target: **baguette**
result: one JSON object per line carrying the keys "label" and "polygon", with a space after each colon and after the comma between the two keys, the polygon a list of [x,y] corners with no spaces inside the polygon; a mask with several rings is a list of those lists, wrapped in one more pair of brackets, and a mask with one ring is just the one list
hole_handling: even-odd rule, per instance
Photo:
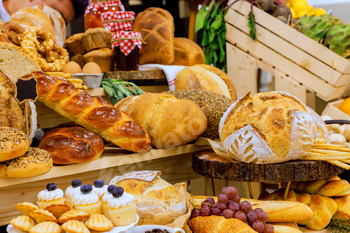
{"label": "baguette", "polygon": [[150,137],[146,130],[136,123],[130,116],[123,112],[119,111],[108,102],[101,97],[91,97],[87,92],[76,89],[68,80],[58,77],[52,77],[43,72],[34,72],[30,75],[34,75],[38,82],[37,86],[38,100],[61,115],[98,134],[106,140],[127,150],[138,152],[142,152],[149,151],[152,146]]}

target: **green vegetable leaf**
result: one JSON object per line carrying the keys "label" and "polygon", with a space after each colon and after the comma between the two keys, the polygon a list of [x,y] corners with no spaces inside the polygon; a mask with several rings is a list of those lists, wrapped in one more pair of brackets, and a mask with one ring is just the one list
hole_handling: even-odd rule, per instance
{"label": "green vegetable leaf", "polygon": [[202,7],[198,13],[196,17],[195,28],[195,32],[198,33],[198,31],[202,29],[205,25],[207,20],[209,17],[211,11],[215,3],[215,0],[212,0],[208,7],[205,3]]}
{"label": "green vegetable leaf", "polygon": [[257,38],[255,24],[255,18],[254,13],[253,15],[251,11],[248,16],[249,17],[248,26],[250,29],[250,37],[254,40],[258,39]]}

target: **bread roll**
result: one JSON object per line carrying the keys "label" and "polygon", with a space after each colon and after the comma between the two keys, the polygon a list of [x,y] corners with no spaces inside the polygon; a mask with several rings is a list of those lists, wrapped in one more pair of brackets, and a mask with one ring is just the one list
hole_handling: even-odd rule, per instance
{"label": "bread roll", "polygon": [[68,51],[68,52],[72,54],[72,55],[83,54],[86,52],[84,47],[82,43],[82,38],[84,35],[84,33],[77,33],[68,38],[64,43],[64,49],[65,47]]}
{"label": "bread roll", "polygon": [[91,51],[92,50],[103,48],[111,48],[111,45],[112,35],[110,31],[106,29],[102,28],[89,28],[84,34],[81,39],[84,47],[87,52]]}
{"label": "bread roll", "polygon": [[27,135],[23,132],[17,129],[9,127],[0,127],[0,162],[5,161],[19,157],[23,155],[28,150],[29,146],[29,141]]}
{"label": "bread roll", "polygon": [[212,233],[216,232],[221,233],[233,233],[231,232],[238,233],[256,233],[249,225],[245,223],[238,219],[234,218],[229,219],[225,219],[225,217],[212,215],[211,216],[207,216],[205,217],[199,216],[191,219],[188,223],[189,226],[193,232],[194,233]]}
{"label": "bread roll", "polygon": [[198,44],[187,38],[174,37],[174,57],[175,55],[174,61],[171,65],[176,65],[191,66],[197,64],[204,64],[205,60],[204,53],[202,49]]}
{"label": "bread roll", "polygon": [[34,71],[41,71],[41,69],[39,65],[31,58],[26,54],[21,51],[20,47],[13,45],[14,44],[4,43],[0,42],[0,58],[1,56],[0,65],[0,70],[1,70],[7,74],[17,79]]}
{"label": "bread roll", "polygon": [[112,71],[114,70],[114,66],[113,53],[111,49],[107,48],[101,48],[103,49],[94,50],[89,52],[84,55],[83,55],[85,63],[85,64],[89,62],[94,62],[99,65],[102,71],[103,72]]}
{"label": "bread roll", "polygon": [[52,169],[53,163],[51,156],[48,152],[42,149],[30,147],[28,151],[23,155],[17,158],[1,163],[0,164],[0,178],[22,178],[35,177],[44,174],[48,172]]}
{"label": "bread roll", "polygon": [[74,123],[68,123],[66,124],[62,124],[55,128],[46,131],[38,147],[39,148],[47,150],[51,155],[53,159],[53,164],[65,164],[84,163],[92,161],[100,157],[104,149],[104,144],[102,139],[100,136],[93,132],[77,125]]}
{"label": "bread roll", "polygon": [[172,15],[167,11],[163,9],[155,7],[151,7],[142,12],[139,13],[135,19],[133,27],[133,31],[138,31],[141,33],[143,41],[142,48],[139,59],[139,64],[149,64],[151,63],[168,65],[174,63],[174,47],[173,43],[174,33],[174,21]]}
{"label": "bread roll", "polygon": [[37,88],[38,96],[38,100],[40,101],[63,116],[96,133],[106,140],[111,142],[125,149],[136,152],[143,152],[151,150],[151,140],[149,135],[144,128],[140,126],[127,114],[119,111],[108,102],[101,97],[92,97],[87,92],[76,89],[68,80],[57,77],[51,77],[43,72],[34,72],[30,74],[35,76],[38,82]]}
{"label": "bread roll", "polygon": [[181,146],[198,138],[207,129],[207,121],[206,117],[200,108],[196,104],[189,100],[177,99],[172,95],[166,94],[153,94],[149,93],[138,96],[133,96],[123,99],[115,105],[116,109],[127,113],[139,124],[147,130],[151,136],[153,145],[157,148],[167,148]]}
{"label": "bread roll", "polygon": [[272,224],[274,228],[274,233],[302,233],[302,231],[297,228],[291,226],[285,225]]}
{"label": "bread roll", "polygon": [[176,77],[175,86],[175,90],[201,90],[214,92],[225,95],[231,99],[231,100],[236,101],[237,97],[235,88],[232,82],[228,76],[218,68],[204,64],[196,65],[187,67],[178,73]]}
{"label": "bread roll", "polygon": [[295,97],[289,94],[280,92],[266,92],[264,93],[259,93],[253,96],[250,93],[236,101],[225,113],[220,122],[219,128],[219,132],[223,148],[229,154],[238,161],[261,164],[282,162],[297,159],[305,155],[311,148],[317,133],[317,129],[314,121],[308,112],[304,104]]}
{"label": "bread roll", "polygon": [[197,104],[201,109],[206,116],[208,121],[208,126],[206,131],[200,136],[209,138],[214,140],[220,138],[218,133],[219,125],[220,120],[224,113],[233,103],[229,98],[223,95],[217,93],[205,91],[185,90],[178,90],[174,91],[169,91],[164,93],[174,95],[178,99],[185,99],[190,100]]}
{"label": "bread roll", "polygon": [[337,204],[337,212],[333,215],[332,219],[341,219],[346,221],[349,222],[350,218],[350,207],[349,209],[350,203],[350,195],[345,195],[347,196],[337,197],[333,198],[334,200]]}
{"label": "bread roll", "polygon": [[164,225],[172,223],[177,217],[185,214],[187,210],[186,205],[186,201],[184,197],[180,195],[176,188],[164,180],[160,177],[161,173],[160,171],[138,171],[127,173],[121,176],[114,177],[109,184],[114,184],[123,187],[126,193],[130,193],[135,196],[136,202],[135,200],[138,215],[140,219],[137,225]]}

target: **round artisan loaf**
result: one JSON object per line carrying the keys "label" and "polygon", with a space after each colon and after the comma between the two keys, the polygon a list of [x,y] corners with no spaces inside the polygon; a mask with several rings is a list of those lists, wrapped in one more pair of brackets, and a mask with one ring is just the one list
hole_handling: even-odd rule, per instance
{"label": "round artisan loaf", "polygon": [[51,154],[54,164],[68,164],[83,163],[90,162],[100,157],[100,156],[104,150],[104,143],[101,137],[95,133],[73,123],[66,123],[47,131],[40,142],[38,147],[46,150]]}
{"label": "round artisan loaf", "polygon": [[172,223],[177,218],[187,212],[186,202],[185,197],[180,195],[179,191],[173,186],[160,177],[161,172],[157,171],[138,171],[127,173],[121,176],[114,177],[109,184],[120,186],[128,193],[134,195],[138,216],[139,214],[139,225],[164,225]]}
{"label": "round artisan loaf", "polygon": [[52,157],[51,157],[50,153],[43,149],[35,148],[30,147],[28,151],[23,155],[17,158],[1,163],[0,164],[0,177],[5,178],[23,178],[34,177],[39,176],[45,174],[50,171],[53,165]]}
{"label": "round artisan loaf", "polygon": [[237,96],[235,87],[233,83],[230,79],[224,72],[217,68],[209,65],[203,64],[199,64],[191,66],[185,68],[177,74],[175,84],[175,90],[201,90],[215,92],[226,96],[235,102],[237,100]]}
{"label": "round artisan loaf", "polygon": [[316,123],[309,114],[305,105],[295,97],[289,94],[280,92],[266,92],[264,93],[259,93],[253,96],[250,93],[236,101],[225,113],[220,122],[219,129],[220,137],[224,150],[236,160],[248,163],[257,163],[261,164],[268,163],[275,163],[297,159],[305,155],[311,148],[314,142],[317,132]]}
{"label": "round artisan loaf", "polygon": [[195,140],[207,130],[207,119],[200,107],[190,100],[180,99],[176,99],[173,95],[167,94],[148,93],[137,96],[131,96],[120,101],[115,105],[116,109],[124,112],[129,115],[149,133],[152,139],[152,144],[157,148],[171,148],[187,144],[187,143]]}
{"label": "round artisan loaf", "polygon": [[327,127],[327,126],[320,116],[312,109],[310,107],[306,106],[309,113],[311,117],[312,117],[316,124],[317,130],[317,134],[316,138],[323,138],[327,140],[330,135],[330,133]]}
{"label": "round artisan loaf", "polygon": [[178,37],[174,37],[174,47],[175,57],[174,61],[171,65],[177,65],[190,66],[198,64],[204,64],[205,60],[204,53],[202,49],[198,44],[187,38]]}
{"label": "round artisan loaf", "polygon": [[13,159],[21,156],[26,153],[29,147],[29,142],[28,138],[26,134],[20,130],[14,128],[8,127],[0,127],[0,161],[5,161]]}

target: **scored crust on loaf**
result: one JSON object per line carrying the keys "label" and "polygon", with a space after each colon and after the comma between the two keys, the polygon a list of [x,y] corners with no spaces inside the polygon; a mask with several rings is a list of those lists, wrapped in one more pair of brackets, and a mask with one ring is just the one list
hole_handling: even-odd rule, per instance
{"label": "scored crust on loaf", "polygon": [[204,55],[204,53],[201,47],[196,43],[188,38],[174,37],[174,47],[175,57],[174,61],[171,65],[178,65],[191,66],[197,64],[204,64],[205,60]]}
{"label": "scored crust on loaf", "polygon": [[276,163],[300,158],[306,154],[312,147],[317,131],[315,122],[309,114],[304,104],[295,97],[286,93],[278,92],[268,92],[257,94],[253,96],[250,93],[236,101],[225,113],[220,122],[219,129],[220,136],[224,150],[236,160],[249,163]]}
{"label": "scored crust on loaf", "polygon": [[330,135],[330,133],[328,129],[326,124],[325,123],[321,118],[314,110],[307,106],[306,106],[311,117],[312,117],[316,124],[317,130],[317,138],[324,138],[328,140],[328,138]]}

